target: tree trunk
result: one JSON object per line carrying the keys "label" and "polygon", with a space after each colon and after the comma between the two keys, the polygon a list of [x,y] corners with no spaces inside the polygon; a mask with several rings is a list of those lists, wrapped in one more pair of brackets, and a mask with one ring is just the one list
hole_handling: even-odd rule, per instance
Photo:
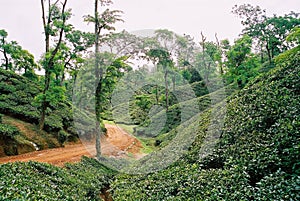
{"label": "tree trunk", "polygon": [[96,156],[97,158],[101,157],[101,130],[100,126],[101,120],[100,112],[99,108],[101,103],[99,99],[101,94],[101,83],[102,69],[99,68],[99,39],[100,35],[99,28],[98,9],[98,0],[95,0],[95,9],[94,13],[95,21],[95,77],[96,75],[95,84],[95,90],[96,88],[95,95],[95,104],[96,122],[96,126],[95,130],[96,138]]}
{"label": "tree trunk", "polygon": [[[51,75],[51,69],[52,69],[54,65],[53,61],[55,56],[59,50],[63,35],[64,31],[64,27],[66,20],[65,14],[65,10],[67,2],[67,0],[65,0],[63,4],[62,11],[63,26],[62,27],[59,32],[59,38],[49,60],[45,65],[45,84],[43,92],[43,96],[41,110],[41,114],[39,124],[39,128],[41,131],[44,127],[46,111],[48,104],[46,98],[46,94],[50,87]],[[46,48],[46,54],[50,52],[50,33],[49,28],[51,24],[51,17],[52,13],[51,4],[50,0],[48,2],[48,18],[46,23],[46,18],[44,0],[41,0],[42,12],[42,17],[44,29]]]}
{"label": "tree trunk", "polygon": [[172,78],[173,87],[173,91],[177,90],[176,89],[176,74],[174,74]]}
{"label": "tree trunk", "polygon": [[267,43],[266,48],[267,51],[269,64],[271,64],[272,60],[271,51],[268,44]]}
{"label": "tree trunk", "polygon": [[4,52],[2,53],[4,53],[5,63],[5,69],[8,70],[9,70],[9,61],[6,50],[4,48]]}
{"label": "tree trunk", "polygon": [[96,156],[98,159],[101,155],[101,136],[102,132],[101,127],[101,99],[100,94],[101,96],[102,86],[101,79],[100,79],[97,85],[97,86],[95,94],[95,104],[96,122],[95,128],[96,142]]}
{"label": "tree trunk", "polygon": [[156,103],[158,106],[159,102],[159,89],[157,84],[156,87],[156,91],[155,96],[156,94],[155,98],[156,96]]}
{"label": "tree trunk", "polygon": [[[4,45],[3,51],[2,50],[5,60],[5,69],[8,70],[9,68],[9,60],[7,54],[7,52],[5,46]],[[5,40],[3,36],[2,41],[3,46],[5,43]]]}
{"label": "tree trunk", "polygon": [[169,98],[168,83],[167,77],[168,75],[168,70],[166,70],[165,73],[164,77],[165,81],[165,91],[166,105],[166,110],[168,113],[169,102]]}
{"label": "tree trunk", "polygon": [[41,114],[39,124],[39,129],[42,130],[43,130],[45,122],[46,110],[48,106],[47,97],[46,98],[46,93],[49,89],[50,83],[50,77],[51,75],[49,70],[46,70],[45,75],[45,84],[43,92],[43,96],[41,110]]}
{"label": "tree trunk", "polygon": [[76,73],[72,78],[72,82],[71,91],[72,89],[71,93],[71,97],[74,97],[74,88],[76,84],[76,80],[77,78]]}
{"label": "tree trunk", "polygon": [[260,54],[261,60],[261,64],[264,63],[264,57],[263,48],[263,44],[260,44]]}
{"label": "tree trunk", "polygon": [[60,82],[60,86],[63,86],[63,84],[65,80],[65,73],[63,71],[62,76]]}
{"label": "tree trunk", "polygon": [[100,141],[101,137],[101,133],[100,130],[101,130],[100,126],[99,121],[96,121],[96,126],[95,124],[96,128],[96,131],[95,129],[96,135],[96,146],[95,144],[96,148],[96,156],[97,158],[101,157],[101,139]]}
{"label": "tree trunk", "polygon": [[218,61],[220,72],[221,75],[225,74],[224,73],[223,67],[222,56],[224,52],[223,51],[221,47],[220,48],[220,43],[218,37],[217,38],[217,33],[215,33],[216,42],[217,48],[220,52],[221,56],[220,60]]}
{"label": "tree trunk", "polygon": [[[4,45],[3,50],[0,51],[2,52],[5,59],[5,70],[8,70],[9,68],[8,64],[9,66],[9,61],[6,50],[5,46]],[[5,45],[5,39],[3,36],[2,40],[2,44]]]}
{"label": "tree trunk", "polygon": [[209,72],[207,71],[209,71],[208,67],[206,63],[205,57],[206,45],[205,47],[206,38],[201,31],[201,39],[202,41],[200,43],[203,52],[202,53],[202,58],[204,69],[204,79],[207,84],[208,82],[208,76]]}

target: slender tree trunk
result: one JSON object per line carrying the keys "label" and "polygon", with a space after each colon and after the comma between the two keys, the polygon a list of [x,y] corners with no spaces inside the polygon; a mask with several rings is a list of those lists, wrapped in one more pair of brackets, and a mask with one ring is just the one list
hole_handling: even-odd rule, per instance
{"label": "slender tree trunk", "polygon": [[95,12],[94,10],[95,18],[95,73],[96,77],[95,82],[95,90],[96,88],[95,97],[95,103],[96,123],[95,127],[96,141],[96,157],[100,157],[101,155],[101,130],[100,126],[101,120],[100,112],[99,108],[101,103],[100,98],[102,88],[101,86],[101,82],[102,70],[99,64],[99,39],[100,35],[99,28],[98,9],[98,0],[95,0]]}
{"label": "slender tree trunk", "polygon": [[173,87],[173,91],[177,90],[176,89],[176,74],[174,74],[172,78]]}
{"label": "slender tree trunk", "polygon": [[5,69],[8,70],[9,70],[9,61],[6,50],[4,48],[4,52],[2,53],[4,53],[5,63]]}
{"label": "slender tree trunk", "polygon": [[65,80],[65,75],[63,71],[62,76],[60,80],[60,86],[63,86],[63,84]]}
{"label": "slender tree trunk", "polygon": [[156,98],[156,103],[158,106],[159,102],[159,89],[157,84],[156,87],[156,94],[155,92]]}
{"label": "slender tree trunk", "polygon": [[264,57],[263,48],[263,44],[260,44],[260,53],[261,59],[261,63],[264,63]]}
{"label": "slender tree trunk", "polygon": [[[45,84],[43,92],[43,97],[42,101],[40,118],[39,123],[39,129],[42,130],[43,130],[45,122],[46,111],[47,107],[46,98],[46,93],[50,84],[47,83],[50,83],[50,73],[48,69],[47,68],[49,67],[45,67],[45,80],[44,84]],[[48,27],[51,21],[50,16],[51,13],[50,8],[50,1],[48,2],[49,10],[48,16],[48,20],[46,23],[46,18],[45,9],[44,0],[41,0],[42,11],[42,15],[43,25],[45,37],[45,44],[46,54],[49,52],[50,48],[50,35],[48,29]]]}
{"label": "slender tree trunk", "polygon": [[206,38],[201,31],[201,37],[202,41],[200,43],[202,47],[202,57],[204,69],[205,70],[204,75],[204,79],[207,84],[209,80],[208,79],[209,69],[206,63],[205,59],[205,55],[206,45],[205,47]]}
{"label": "slender tree trunk", "polygon": [[[51,75],[51,68],[52,70],[54,64],[53,62],[54,58],[57,53],[59,49],[61,44],[64,31],[64,27],[66,19],[65,14],[65,10],[67,2],[67,0],[65,0],[63,4],[62,11],[63,26],[62,27],[59,32],[59,38],[54,50],[52,52],[50,58],[47,62],[45,67],[45,84],[43,92],[43,96],[41,110],[41,114],[39,124],[39,129],[43,131],[45,121],[46,111],[47,108],[49,103],[48,103],[46,98],[46,94],[50,87]],[[50,0],[48,2],[48,10],[49,8],[47,23],[46,20],[46,16],[45,11],[44,0],[41,0],[42,12],[42,17],[44,29],[46,48],[46,54],[50,52],[50,34],[49,27],[51,23],[51,17],[52,13],[51,4]]]}
{"label": "slender tree trunk", "polygon": [[66,70],[68,65],[70,65],[71,57],[71,55],[68,60],[65,62],[62,73],[60,82],[60,86],[63,86],[63,84],[65,80],[65,70]]}
{"label": "slender tree trunk", "polygon": [[[72,95],[71,97],[74,97],[74,87],[76,83],[77,77],[77,76],[78,75],[74,74],[73,80],[72,93],[71,91]],[[82,93],[81,92],[81,94],[82,94]]]}
{"label": "slender tree trunk", "polygon": [[218,38],[217,33],[215,33],[216,43],[218,51],[220,51],[221,57],[219,61],[218,60],[219,64],[220,74],[223,75],[224,74],[223,65],[222,59],[223,51],[221,47],[220,48],[220,43]]}
{"label": "slender tree trunk", "polygon": [[168,76],[168,70],[166,70],[165,73],[164,77],[165,81],[165,91],[166,105],[166,110],[168,113],[169,103],[169,97],[168,82],[167,78]]}
{"label": "slender tree trunk", "polygon": [[271,53],[271,51],[268,44],[267,43],[266,48],[267,51],[269,64],[271,64],[272,60]]}
{"label": "slender tree trunk", "polygon": [[[8,70],[9,68],[9,60],[7,54],[6,48],[4,46],[3,51],[0,52],[4,52],[3,53],[5,60],[5,69]],[[5,44],[5,40],[3,36],[2,41],[3,46]]]}
{"label": "slender tree trunk", "polygon": [[50,83],[50,72],[48,71],[46,71],[45,78],[45,86],[43,92],[43,96],[41,110],[41,114],[39,124],[39,129],[42,130],[43,130],[45,122],[46,110],[48,106],[47,97],[46,98],[46,93],[49,89]]}
{"label": "slender tree trunk", "polygon": [[100,79],[97,86],[95,95],[96,95],[95,107],[96,113],[96,123],[95,127],[96,137],[96,153],[97,158],[101,156],[101,141],[102,131],[100,126],[101,122],[101,104],[100,95],[102,90],[102,86],[101,81]]}

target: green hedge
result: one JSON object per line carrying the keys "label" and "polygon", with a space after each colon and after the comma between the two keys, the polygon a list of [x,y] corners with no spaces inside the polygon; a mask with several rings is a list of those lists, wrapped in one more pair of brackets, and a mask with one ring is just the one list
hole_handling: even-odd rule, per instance
{"label": "green hedge", "polygon": [[[34,82],[24,77],[18,75],[12,72],[0,69],[0,112],[2,113],[33,124],[38,124],[40,117],[40,112],[38,107],[35,103],[35,97],[42,91],[39,83]],[[57,133],[61,130],[69,131],[71,135],[77,136],[73,124],[73,117],[72,108],[71,104],[67,101],[62,101],[62,102],[48,108],[46,117],[45,121],[45,125],[44,129],[49,132]]]}
{"label": "green hedge", "polygon": [[[212,127],[212,134],[220,130],[214,130],[214,122],[219,121],[217,117],[212,120],[213,124],[207,119],[210,115],[206,112],[200,115],[195,124],[186,125],[185,130],[189,135],[196,131],[196,138],[191,147],[187,148],[187,153],[176,162],[167,168],[154,173],[134,176],[125,174],[119,175],[112,184],[114,199],[119,200],[299,200],[300,172],[300,88],[300,48],[296,48],[280,56],[277,62],[277,67],[269,73],[264,74],[253,80],[241,91],[231,96],[227,102],[227,108],[217,110],[226,114],[224,127],[221,131],[221,138],[210,154],[204,158],[200,158],[205,132]],[[160,163],[164,163],[170,158],[164,158]],[[182,130],[179,125],[177,129]]]}
{"label": "green hedge", "polygon": [[0,200],[85,200],[101,200],[100,195],[102,189],[105,189],[113,175],[113,172],[107,168],[98,164],[94,159],[83,158],[80,163],[67,165],[66,168],[60,168],[47,164],[34,162],[22,163],[19,162],[0,165]]}
{"label": "green hedge", "polygon": [[[170,131],[175,128],[182,123],[184,123],[185,120],[182,119],[182,111],[183,109],[186,116],[192,117],[205,110],[209,108],[212,104],[216,104],[220,102],[225,98],[231,95],[237,90],[236,86],[232,84],[217,90],[209,94],[196,98],[179,103],[174,105],[170,107],[168,112],[162,111],[154,115],[151,119],[155,122],[158,122],[163,119],[165,114],[167,118],[165,124],[163,128],[160,132],[155,135],[171,132]],[[148,133],[151,133],[151,129],[147,124],[143,124],[142,127],[136,127],[136,135],[147,136]],[[183,106],[184,108],[180,107]]]}
{"label": "green hedge", "polygon": [[8,137],[12,138],[13,137],[20,134],[19,131],[16,127],[0,123],[0,136],[5,138]]}

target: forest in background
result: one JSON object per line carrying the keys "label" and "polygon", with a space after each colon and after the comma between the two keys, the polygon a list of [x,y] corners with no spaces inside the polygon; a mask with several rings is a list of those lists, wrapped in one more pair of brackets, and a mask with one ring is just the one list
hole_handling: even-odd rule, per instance
{"label": "forest in background", "polygon": [[[134,135],[148,147],[148,155],[137,162],[131,171],[145,171],[145,174],[137,175],[116,172],[115,167],[129,164],[125,161],[114,161],[112,167],[107,167],[93,159],[83,158],[79,164],[68,164],[64,169],[34,162],[0,165],[1,186],[0,199],[44,200],[48,199],[83,200],[112,199],[121,200],[299,200],[299,148],[299,59],[300,25],[299,13],[291,12],[282,16],[267,16],[266,11],[259,7],[248,4],[233,6],[232,13],[241,19],[243,31],[232,45],[227,39],[219,39],[217,33],[214,41],[208,41],[204,33],[200,32],[199,42],[187,34],[179,35],[167,29],[154,30],[153,36],[137,36],[124,30],[119,32],[114,28],[115,23],[122,21],[122,10],[110,10],[111,0],[94,0],[95,12],[85,16],[83,20],[95,28],[93,33],[77,30],[68,22],[72,16],[66,0],[57,1],[41,0],[45,50],[42,57],[37,59],[15,41],[7,41],[8,32],[0,30],[1,69],[0,74],[0,132],[1,156],[12,155],[35,150],[29,139],[14,126],[1,119],[11,117],[33,124],[32,128],[39,136],[31,140],[41,149],[63,146],[67,142],[85,139],[93,139],[97,151],[96,160],[109,160],[101,155],[100,139],[105,133],[104,121],[111,121],[131,127]],[[206,156],[201,156],[208,131],[219,138]],[[161,161],[154,159],[161,149],[171,159],[178,153],[174,149],[184,149],[176,161]],[[182,148],[186,136],[194,136],[188,147]],[[44,75],[36,74],[41,69]],[[168,167],[160,168],[166,162]],[[136,66],[139,61],[142,65]]]}

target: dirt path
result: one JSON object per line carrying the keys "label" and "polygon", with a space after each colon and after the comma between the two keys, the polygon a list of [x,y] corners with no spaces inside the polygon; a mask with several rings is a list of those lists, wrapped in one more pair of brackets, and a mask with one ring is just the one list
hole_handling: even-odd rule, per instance
{"label": "dirt path", "polygon": [[[67,162],[79,162],[82,156],[94,157],[96,152],[94,144],[89,142],[82,143],[71,145],[66,145],[65,147],[45,150],[37,151],[25,154],[14,156],[0,158],[0,164],[3,163],[21,161],[33,161],[44,162],[52,164],[58,166],[63,166]],[[107,129],[107,135],[102,138],[101,142],[101,146],[102,154],[106,156],[115,157],[128,157],[128,155],[135,158],[139,158],[143,156],[141,152],[142,147],[141,142],[134,137],[115,125],[106,124],[105,126]]]}

